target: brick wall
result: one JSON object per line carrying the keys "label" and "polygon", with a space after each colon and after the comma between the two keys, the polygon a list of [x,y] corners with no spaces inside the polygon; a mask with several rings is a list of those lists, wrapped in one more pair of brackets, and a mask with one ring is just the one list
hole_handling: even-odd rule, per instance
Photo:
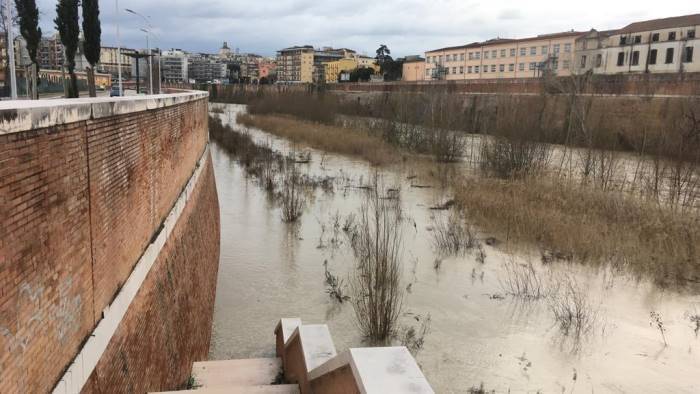
{"label": "brick wall", "polygon": [[211,223],[218,223],[219,211],[212,164],[209,158],[192,197],[174,230],[145,281],[97,367],[82,393],[105,392],[141,393],[179,388],[185,385],[190,375],[192,362],[206,359],[210,342],[219,252],[219,228]]}
{"label": "brick wall", "polygon": [[[448,81],[402,82],[374,83],[348,83],[330,84],[326,86],[331,91],[380,92],[428,92],[435,89],[446,90],[457,93],[519,93],[538,94],[549,87],[541,78],[523,78],[521,79],[491,79]],[[609,75],[595,75],[587,92],[593,94],[632,95],[700,95],[700,73],[674,73],[672,74],[631,74]],[[562,85],[567,84],[568,78],[562,77],[549,81]]]}
{"label": "brick wall", "polygon": [[[158,229],[194,170],[207,142],[207,99],[199,96],[195,99],[185,97],[130,101],[98,101],[96,105],[80,99],[72,105],[24,109],[0,109],[0,393],[37,393],[51,391],[102,316],[102,310],[109,305]],[[175,241],[169,242],[168,255],[159,259],[146,281],[151,287],[138,293],[104,356],[112,361],[117,353],[123,363],[100,363],[90,388],[109,391],[119,383],[118,375],[132,381],[155,381],[175,387],[194,358],[207,354],[218,256],[218,213],[212,173],[200,179],[197,197],[185,211],[202,219],[178,221],[177,240],[186,240],[189,251]],[[136,352],[124,350],[137,344],[143,358],[153,361],[153,366],[143,369],[137,379],[126,373],[116,374],[110,368],[122,368],[125,363],[138,366]],[[183,332],[161,320],[165,312],[179,317]],[[195,287],[172,276],[179,272],[197,279]],[[182,263],[196,261],[200,271],[190,273]],[[182,318],[197,313],[192,332]],[[160,286],[166,298],[154,298],[152,294]],[[143,330],[151,324],[162,324],[161,330]],[[182,356],[171,360],[173,353]],[[157,365],[165,359],[169,364]]]}

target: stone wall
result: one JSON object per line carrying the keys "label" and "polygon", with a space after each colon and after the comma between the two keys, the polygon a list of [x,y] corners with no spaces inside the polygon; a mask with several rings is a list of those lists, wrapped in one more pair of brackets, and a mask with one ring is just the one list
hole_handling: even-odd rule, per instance
{"label": "stone wall", "polygon": [[[0,393],[42,393],[62,386],[68,391],[83,389],[82,385],[65,386],[66,375],[75,374],[76,364],[91,377],[84,391],[121,391],[131,387],[145,389],[173,388],[185,383],[192,360],[204,358],[208,350],[218,258],[218,211],[213,174],[208,156],[207,104],[206,93],[180,94],[133,98],[3,102],[0,106]],[[126,312],[113,322],[115,305],[137,265],[162,232],[165,221],[178,203],[199,162],[202,167],[197,182],[161,251],[137,290],[124,307]],[[101,327],[114,323],[112,335],[95,334]],[[105,351],[93,351],[95,338],[104,342]],[[96,364],[94,371],[85,371],[88,366]]]}

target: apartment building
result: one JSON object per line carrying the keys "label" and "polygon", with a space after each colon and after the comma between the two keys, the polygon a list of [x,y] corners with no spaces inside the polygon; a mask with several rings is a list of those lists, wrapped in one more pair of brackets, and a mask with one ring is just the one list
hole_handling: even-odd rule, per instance
{"label": "apartment building", "polygon": [[309,45],[304,46],[296,46],[283,49],[277,52],[277,77],[279,82],[294,83],[313,83],[314,55],[315,51],[313,47]]}
{"label": "apartment building", "polygon": [[426,80],[455,80],[497,78],[530,78],[537,77],[550,73],[554,75],[571,75],[575,41],[583,33],[571,31],[560,33],[540,35],[534,37],[519,39],[508,39],[500,38],[458,46],[432,50],[425,53],[426,64],[424,73]]}
{"label": "apartment building", "polygon": [[211,82],[220,81],[227,78],[227,68],[226,64],[222,62],[215,56],[207,54],[193,54],[188,57],[188,64],[187,66],[189,79],[193,79],[197,82]]}
{"label": "apartment building", "polygon": [[163,80],[170,83],[185,83],[189,81],[189,62],[188,55],[186,52],[179,49],[172,49],[167,51],[163,51],[160,57],[161,63],[161,71]]}
{"label": "apartment building", "polygon": [[700,63],[697,53],[700,49],[700,40],[697,35],[700,31],[700,14],[650,20],[632,23],[618,30],[603,32],[592,31],[576,40],[576,72],[581,73],[589,70],[599,74],[640,73],[700,72]]}
{"label": "apartment building", "polygon": [[130,54],[134,54],[136,50],[128,48],[122,48],[118,51],[117,47],[102,47],[100,53],[100,60],[98,66],[97,65],[98,72],[110,74],[114,77],[118,76],[119,65],[118,58],[118,52],[121,52],[121,60],[122,78],[130,78],[134,59]]}

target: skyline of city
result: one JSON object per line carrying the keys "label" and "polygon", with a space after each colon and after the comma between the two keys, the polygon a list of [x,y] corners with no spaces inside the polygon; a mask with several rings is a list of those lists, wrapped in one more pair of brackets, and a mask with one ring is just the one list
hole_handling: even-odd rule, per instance
{"label": "skyline of city", "polygon": [[[153,1],[146,4],[131,0],[121,0],[119,17],[122,46],[136,48],[145,47],[145,34],[138,30],[145,21],[122,10],[130,8],[150,17],[153,28],[152,46],[164,49],[177,48],[193,52],[215,53],[220,47],[222,41],[228,41],[233,49],[273,57],[277,50],[287,46],[310,44],[318,47],[327,46],[355,48],[360,54],[373,55],[379,44],[387,44],[396,57],[423,53],[426,49],[455,45],[501,37],[515,38],[539,34],[543,31],[552,32],[575,30],[582,31],[620,28],[634,20],[653,19],[695,13],[691,5],[673,4],[661,11],[643,1],[634,10],[597,1],[584,5],[564,8],[545,2],[520,10],[511,0],[495,5],[461,4],[450,0],[440,2],[427,10],[424,4],[417,2],[386,2],[379,5],[364,5],[361,11],[359,2],[329,3],[317,4],[313,2],[292,0],[275,3],[275,7],[258,4],[254,10],[246,1],[225,2],[216,0],[207,0],[193,12],[187,1],[168,2],[167,7],[160,1]],[[101,2],[102,44],[108,46],[116,45],[115,2]],[[39,0],[40,24],[46,36],[54,31],[55,3],[48,0]],[[207,28],[195,28],[197,35],[188,34],[187,30],[169,28],[184,23]],[[415,15],[423,15],[418,24],[415,20]]]}

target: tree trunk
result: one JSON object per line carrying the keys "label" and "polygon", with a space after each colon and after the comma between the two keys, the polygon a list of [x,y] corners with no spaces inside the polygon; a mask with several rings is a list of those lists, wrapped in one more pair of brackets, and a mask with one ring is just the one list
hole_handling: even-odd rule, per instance
{"label": "tree trunk", "polygon": [[29,67],[29,71],[28,78],[30,78],[30,93],[29,97],[34,100],[39,100],[38,83],[38,64],[32,63]]}
{"label": "tree trunk", "polygon": [[79,98],[79,94],[77,78],[73,67],[69,67],[69,71],[70,81],[68,89],[68,98]]}
{"label": "tree trunk", "polygon": [[64,96],[65,98],[69,98],[70,97],[69,94],[68,81],[66,77],[66,67],[65,65],[61,67],[62,77],[63,86],[64,90]]}
{"label": "tree trunk", "polygon": [[86,68],[89,93],[90,98],[91,97],[96,97],[95,76],[94,67],[90,67]]}

